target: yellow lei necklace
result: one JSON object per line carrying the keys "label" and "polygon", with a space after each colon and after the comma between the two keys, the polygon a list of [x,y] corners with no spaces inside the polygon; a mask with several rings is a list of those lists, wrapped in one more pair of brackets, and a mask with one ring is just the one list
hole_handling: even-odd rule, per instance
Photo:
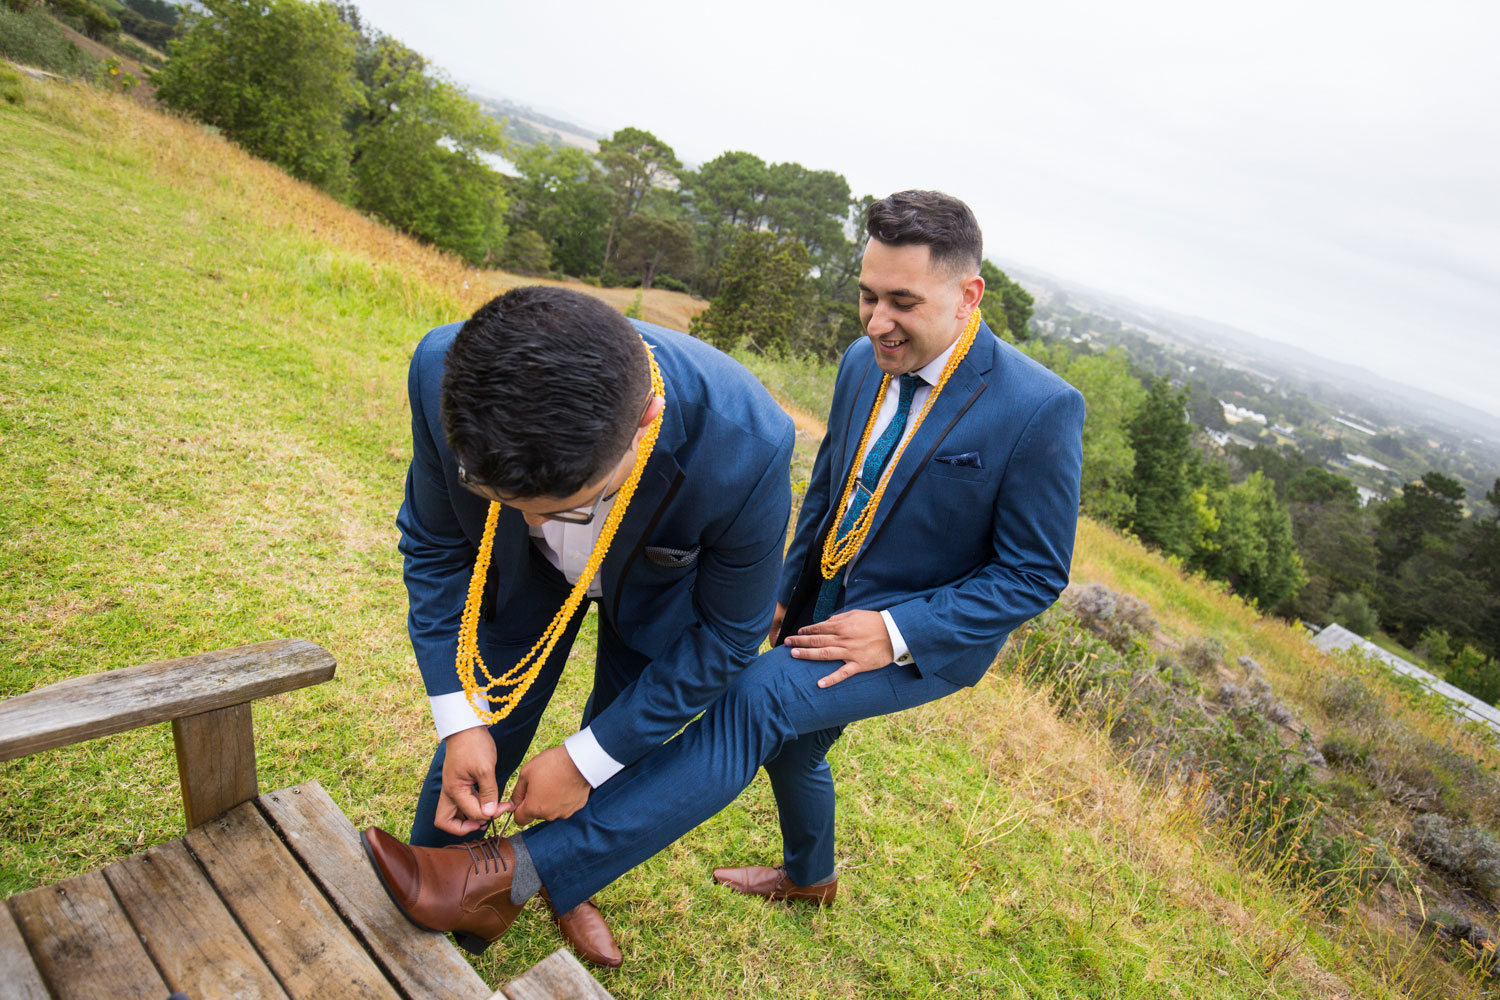
{"label": "yellow lei necklace", "polygon": [[[631,474],[618,493],[584,569],[556,616],[524,659],[497,678],[490,674],[476,646],[479,610],[491,555],[501,502],[491,502],[462,617],[455,665],[469,704],[483,723],[489,726],[507,717],[531,686],[582,601],[607,552],[638,485],[661,428],[663,416],[659,413],[644,434]],[[653,395],[665,397],[664,383],[658,366],[647,344]],[[480,707],[481,696],[496,707],[488,711]],[[477,678],[481,673],[486,681],[481,687]]]}
{"label": "yellow lei necklace", "polygon": [[855,454],[856,460],[851,468],[840,502],[821,554],[821,571],[824,579],[831,580],[849,562],[862,546],[882,499],[887,485],[907,445],[916,435],[917,431],[956,368],[966,355],[975,338],[981,319],[980,310],[975,307],[941,374],[912,425],[890,460],[869,500],[843,539],[838,539],[838,528],[846,513],[859,475],[859,457],[864,454],[892,376],[888,373],[884,376]]}

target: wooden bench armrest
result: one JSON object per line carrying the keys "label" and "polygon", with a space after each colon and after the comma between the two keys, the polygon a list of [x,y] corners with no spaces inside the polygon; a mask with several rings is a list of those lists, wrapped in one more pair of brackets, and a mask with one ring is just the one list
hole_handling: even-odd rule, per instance
{"label": "wooden bench armrest", "polygon": [[300,639],[280,639],[176,659],[71,678],[0,702],[0,760],[12,759],[132,729],[245,704],[252,700],[331,680],[335,671],[334,657],[316,644]]}

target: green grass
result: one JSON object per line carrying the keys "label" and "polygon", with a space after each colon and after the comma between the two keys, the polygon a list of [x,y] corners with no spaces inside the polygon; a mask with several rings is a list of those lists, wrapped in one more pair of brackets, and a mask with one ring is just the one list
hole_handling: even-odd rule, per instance
{"label": "green grass", "polygon": [[[334,682],[255,704],[260,784],[265,789],[318,779],[354,823],[406,829],[432,736],[404,627],[405,602],[393,523],[409,453],[404,364],[425,329],[467,314],[494,282],[383,230],[195,128],[90,89],[23,82],[20,105],[0,104],[0,434],[0,695],[16,694],[64,677],[286,635],[306,636],[332,650],[340,666]],[[841,902],[828,912],[765,906],[710,884],[711,866],[777,858],[774,808],[764,780],[719,816],[606,891],[600,899],[628,954],[625,970],[601,977],[615,996],[1297,997],[1319,995],[1393,996],[1386,973],[1341,947],[1299,896],[1246,867],[1200,824],[1191,802],[1143,786],[1090,727],[1059,718],[1042,692],[997,673],[972,690],[915,711],[852,726],[831,757],[840,787]],[[182,822],[169,734],[164,725],[0,765],[0,891],[10,893],[88,870],[179,834]],[[1241,628],[1243,614],[1143,554],[1129,571],[1143,587],[1221,632]],[[535,908],[477,967],[490,983],[502,982],[558,947],[557,933]],[[538,737],[549,746],[571,730],[585,699],[594,633],[588,622]],[[814,413],[826,408],[815,372],[801,382],[761,366],[777,391]]]}

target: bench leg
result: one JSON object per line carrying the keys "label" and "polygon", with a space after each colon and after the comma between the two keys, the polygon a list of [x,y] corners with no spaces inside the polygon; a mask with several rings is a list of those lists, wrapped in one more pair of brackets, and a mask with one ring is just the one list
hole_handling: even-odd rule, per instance
{"label": "bench leg", "polygon": [[173,734],[187,828],[192,829],[257,796],[258,790],[250,703],[246,703],[173,720]]}

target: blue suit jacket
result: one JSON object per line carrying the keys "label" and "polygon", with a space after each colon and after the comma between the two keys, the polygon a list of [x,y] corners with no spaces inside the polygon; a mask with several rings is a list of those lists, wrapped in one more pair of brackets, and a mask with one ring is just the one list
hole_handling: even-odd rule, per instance
{"label": "blue suit jacket", "polygon": [[[996,336],[982,323],[974,343],[908,445],[891,478],[864,545],[848,567],[844,609],[889,610],[921,671],[969,686],[979,681],[1012,629],[1049,607],[1067,584],[1079,502],[1084,401],[1076,389]],[[848,348],[839,368],[826,435],[819,450],[783,572],[777,600],[787,605],[787,629],[807,621],[821,580],[819,561],[824,541],[882,378],[867,337]]]}
{"label": "blue suit jacket", "polygon": [[[627,766],[667,739],[710,703],[757,652],[769,623],[790,513],[789,465],[795,439],[792,421],[745,368],[701,341],[656,325],[634,322],[655,354],[665,382],[666,408],[658,440],[601,570],[604,615],[626,643],[650,663],[589,725],[608,755]],[[458,484],[455,458],[446,441],[439,413],[444,359],[461,323],[434,328],[418,345],[408,371],[414,452],[398,522],[409,601],[409,633],[429,697],[462,690],[454,665],[458,627],[489,504]],[[498,522],[479,638],[483,649],[489,620],[518,587],[527,585],[534,551],[521,513],[503,508]],[[513,665],[490,664],[493,673]]]}

